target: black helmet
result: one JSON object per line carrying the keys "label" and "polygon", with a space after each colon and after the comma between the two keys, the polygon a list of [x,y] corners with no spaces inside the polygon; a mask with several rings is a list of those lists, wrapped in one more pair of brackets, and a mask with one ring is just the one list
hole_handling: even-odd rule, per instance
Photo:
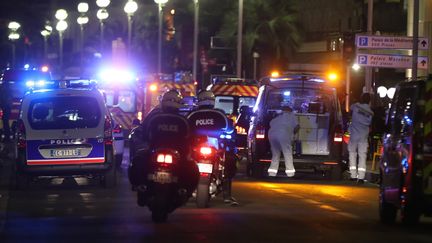
{"label": "black helmet", "polygon": [[198,102],[197,103],[198,107],[208,107],[213,108],[215,104],[215,96],[213,92],[211,91],[205,90],[198,92],[197,98]]}

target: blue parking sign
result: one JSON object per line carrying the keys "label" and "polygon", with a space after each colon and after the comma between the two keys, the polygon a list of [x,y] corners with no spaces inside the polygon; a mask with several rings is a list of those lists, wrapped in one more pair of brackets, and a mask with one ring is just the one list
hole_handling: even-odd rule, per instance
{"label": "blue parking sign", "polygon": [[358,46],[368,46],[368,37],[359,37],[359,41]]}
{"label": "blue parking sign", "polygon": [[360,65],[367,65],[367,56],[365,55],[358,55],[357,58],[357,63]]}

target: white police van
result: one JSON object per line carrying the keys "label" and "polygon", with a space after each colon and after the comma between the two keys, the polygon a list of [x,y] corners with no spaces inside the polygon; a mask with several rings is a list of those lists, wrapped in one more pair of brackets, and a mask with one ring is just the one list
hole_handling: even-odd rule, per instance
{"label": "white police van", "polygon": [[24,96],[22,101],[16,136],[16,184],[18,188],[24,188],[28,186],[32,179],[42,176],[90,176],[98,178],[105,187],[113,187],[116,183],[116,172],[114,154],[112,128],[112,120],[104,101],[102,93],[98,90],[87,80],[71,80],[69,81],[61,81],[51,89],[46,89],[31,91]]}

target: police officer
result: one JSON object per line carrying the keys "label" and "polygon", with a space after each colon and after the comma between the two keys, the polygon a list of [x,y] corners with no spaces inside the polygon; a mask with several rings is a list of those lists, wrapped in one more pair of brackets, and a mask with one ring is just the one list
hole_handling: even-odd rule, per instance
{"label": "police officer", "polygon": [[[350,136],[350,140],[348,145],[350,172],[352,181],[357,179],[357,183],[363,184],[366,172],[366,161],[368,145],[368,140],[369,128],[371,124],[372,118],[374,114],[369,105],[370,101],[370,95],[367,93],[363,93],[361,97],[360,101],[352,105],[350,109],[352,116],[351,123],[349,127]],[[357,164],[357,154],[359,159]]]}
{"label": "police officer", "polygon": [[295,174],[295,169],[293,163],[292,147],[292,143],[293,135],[298,132],[299,128],[298,122],[292,109],[290,104],[282,107],[282,112],[275,117],[270,121],[270,128],[268,134],[269,139],[271,147],[272,155],[272,159],[271,164],[268,170],[269,176],[274,177],[276,176],[278,171],[280,160],[280,155],[282,150],[284,158],[286,171],[285,172],[288,177],[293,177]]}
{"label": "police officer", "polygon": [[[180,152],[181,158],[181,162],[179,165],[179,183],[182,188],[186,189],[187,195],[190,196],[195,189],[199,179],[199,174],[197,166],[195,162],[189,159],[190,150],[189,131],[188,121],[185,117],[178,114],[180,106],[182,108],[182,95],[176,90],[171,90],[164,93],[160,101],[160,105],[153,109],[146,117],[142,123],[131,132],[130,139],[130,164],[128,170],[129,179],[134,190],[139,185],[146,183],[146,172],[150,163],[152,148],[162,147],[175,149]],[[146,205],[144,195],[138,193],[138,205],[142,206]]]}
{"label": "police officer", "polygon": [[[215,102],[215,95],[210,91],[205,91],[198,92],[197,99],[197,110],[193,111],[188,115],[188,119],[194,129],[193,133],[196,135],[210,135],[215,132],[228,131],[234,131],[233,127],[232,120],[227,118],[223,111],[214,108]],[[237,159],[234,142],[232,141],[225,141],[224,148],[225,150],[224,173],[226,177],[223,182],[223,198],[225,203],[228,203],[235,207],[238,203],[234,197],[232,197],[232,178],[236,175],[237,166],[236,168]],[[211,122],[199,122],[202,121],[206,121],[211,119]]]}

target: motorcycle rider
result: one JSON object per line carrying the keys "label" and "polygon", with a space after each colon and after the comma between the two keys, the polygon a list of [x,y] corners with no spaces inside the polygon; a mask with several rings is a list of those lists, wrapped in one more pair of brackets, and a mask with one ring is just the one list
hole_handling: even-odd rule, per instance
{"label": "motorcycle rider", "polygon": [[[188,115],[188,119],[192,130],[192,134],[197,135],[205,135],[209,136],[225,131],[234,131],[233,127],[232,120],[227,118],[224,112],[221,110],[214,108],[215,104],[215,96],[212,91],[205,90],[198,93],[197,98],[197,108]],[[224,170],[225,178],[223,182],[223,198],[225,203],[230,203],[233,207],[239,204],[233,196],[232,198],[232,179],[235,175],[237,170],[236,166],[237,158],[235,148],[235,144],[233,140],[225,140],[224,148],[225,152]]]}
{"label": "motorcycle rider", "polygon": [[[181,157],[179,167],[179,187],[185,189],[185,193],[187,198],[191,196],[197,185],[199,178],[199,172],[196,163],[189,159],[190,150],[189,143],[189,129],[188,122],[185,117],[178,114],[179,109],[182,105],[182,95],[176,90],[170,90],[163,94],[160,100],[160,104],[149,113],[141,124],[132,131],[130,137],[130,164],[128,170],[128,174],[133,190],[138,186],[146,183],[147,179],[146,177],[151,161],[152,148],[156,148],[161,147],[174,149],[179,151]],[[145,195],[138,193],[138,200],[137,202],[139,206],[145,206]]]}

